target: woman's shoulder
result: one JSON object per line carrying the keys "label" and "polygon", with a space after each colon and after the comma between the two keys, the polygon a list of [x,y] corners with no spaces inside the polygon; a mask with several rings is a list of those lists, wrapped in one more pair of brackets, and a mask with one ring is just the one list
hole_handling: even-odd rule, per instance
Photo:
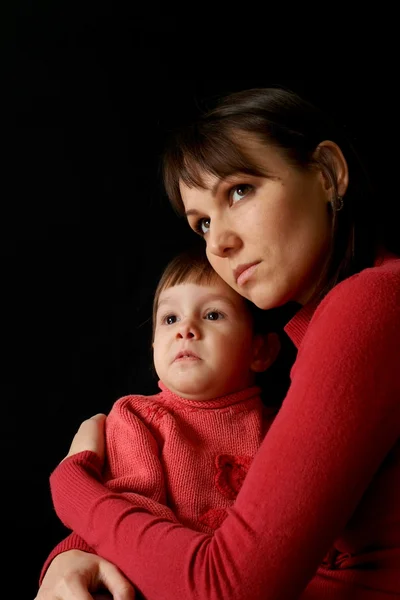
{"label": "woman's shoulder", "polygon": [[332,289],[321,304],[321,309],[323,304],[328,305],[333,305],[345,303],[355,308],[357,305],[373,307],[377,309],[380,307],[384,308],[386,304],[397,304],[400,296],[400,257],[392,254],[383,254],[376,260],[374,265],[365,269],[341,282]]}
{"label": "woman's shoulder", "polygon": [[379,258],[372,267],[367,268],[339,283],[329,292],[316,309],[311,320],[307,333],[309,334],[321,332],[326,336],[339,330],[346,339],[350,335],[359,334],[361,330],[372,335],[373,330],[378,328],[383,336],[395,334],[399,336],[400,324],[400,257],[393,255],[385,254]]}

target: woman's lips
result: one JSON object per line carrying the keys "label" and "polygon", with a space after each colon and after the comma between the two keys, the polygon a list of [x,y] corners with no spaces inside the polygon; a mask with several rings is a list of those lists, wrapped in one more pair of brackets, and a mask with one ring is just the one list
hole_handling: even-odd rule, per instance
{"label": "woman's lips", "polygon": [[235,268],[235,272],[236,283],[240,286],[244,285],[250,278],[258,266],[259,262],[254,263],[250,263],[245,265],[240,265],[236,270]]}

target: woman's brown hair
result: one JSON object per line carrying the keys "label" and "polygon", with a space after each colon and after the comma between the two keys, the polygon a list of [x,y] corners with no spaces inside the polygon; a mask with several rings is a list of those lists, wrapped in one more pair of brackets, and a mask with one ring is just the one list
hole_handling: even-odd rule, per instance
{"label": "woman's brown hair", "polygon": [[229,95],[215,108],[202,116],[194,123],[175,133],[166,148],[163,161],[163,176],[166,192],[175,210],[182,215],[184,211],[179,185],[181,181],[191,187],[205,187],[203,180],[204,174],[209,173],[221,178],[237,172],[261,176],[267,176],[255,162],[246,153],[241,144],[244,134],[255,136],[264,144],[275,147],[292,166],[301,169],[321,169],[331,182],[334,191],[337,187],[335,169],[328,152],[315,150],[323,140],[332,140],[341,148],[349,167],[349,183],[341,210],[335,210],[335,192],[331,209],[332,223],[332,233],[330,253],[317,293],[322,297],[338,282],[368,266],[373,264],[377,246],[374,215],[370,209],[372,193],[371,186],[362,162],[346,135],[333,121],[317,108],[291,91],[280,88],[263,88],[246,90]]}

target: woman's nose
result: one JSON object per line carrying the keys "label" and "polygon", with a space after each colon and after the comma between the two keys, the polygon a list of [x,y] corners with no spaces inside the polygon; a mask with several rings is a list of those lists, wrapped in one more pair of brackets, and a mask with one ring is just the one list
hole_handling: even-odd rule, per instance
{"label": "woman's nose", "polygon": [[233,230],[226,227],[222,224],[217,226],[214,220],[211,225],[210,230],[206,238],[207,242],[207,251],[219,257],[226,257],[235,250],[239,248],[241,244],[240,238]]}

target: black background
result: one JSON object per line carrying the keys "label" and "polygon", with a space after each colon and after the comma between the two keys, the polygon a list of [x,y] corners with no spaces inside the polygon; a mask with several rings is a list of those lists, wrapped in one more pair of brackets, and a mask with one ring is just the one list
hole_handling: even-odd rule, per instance
{"label": "black background", "polygon": [[2,440],[5,535],[3,545],[9,562],[3,582],[10,598],[33,599],[41,566],[50,550],[66,534],[52,510],[47,477],[65,453],[81,420],[97,412],[106,412],[118,397],[129,392],[153,393],[157,385],[151,369],[150,322],[152,294],[163,265],[193,237],[186,225],[175,217],[164,196],[159,175],[159,160],[165,136],[172,128],[195,115],[219,94],[246,88],[280,83],[297,91],[333,113],[344,124],[365,159],[377,191],[377,209],[383,209],[390,236],[397,237],[397,221],[392,217],[398,201],[398,101],[394,54],[384,44],[391,40],[389,15],[383,29],[372,14],[369,22],[345,33],[342,27],[328,34],[323,23],[315,28],[319,35],[291,47],[289,62],[283,58],[290,44],[290,31],[281,28],[272,42],[269,27],[256,35],[251,25],[239,16],[233,26],[215,24],[214,13],[199,10],[185,25],[159,5],[117,12],[110,7],[28,2],[11,8],[3,24],[5,71],[2,148],[1,250],[2,316]]}

